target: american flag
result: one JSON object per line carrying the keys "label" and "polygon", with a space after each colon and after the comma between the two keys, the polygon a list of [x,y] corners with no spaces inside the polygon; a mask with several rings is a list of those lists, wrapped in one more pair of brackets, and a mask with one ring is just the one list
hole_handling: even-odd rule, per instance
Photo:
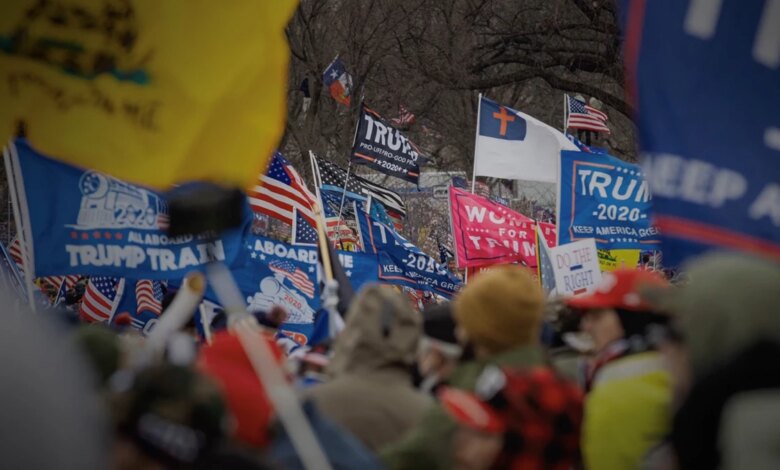
{"label": "american flag", "polygon": [[316,245],[318,241],[318,235],[316,229],[310,225],[302,218],[300,214],[296,211],[292,232],[292,245]]}
{"label": "american flag", "polygon": [[357,237],[350,227],[346,224],[345,219],[355,217],[354,207],[352,202],[363,203],[346,197],[340,218],[338,213],[341,206],[341,191],[336,191],[322,190],[320,193],[322,200],[323,213],[326,225],[326,231],[329,239],[334,242],[339,242],[357,244]]}
{"label": "american flag", "polygon": [[117,306],[117,299],[120,279],[112,277],[98,276],[93,276],[89,280],[84,294],[79,312],[80,317],[87,322],[105,322],[109,321],[114,313]]}
{"label": "american flag", "polygon": [[314,284],[310,279],[308,275],[302,270],[296,267],[292,262],[283,260],[273,260],[268,265],[271,270],[275,273],[281,274],[292,282],[294,286],[310,298],[314,298],[315,288]]}
{"label": "american flag", "polygon": [[43,282],[48,284],[57,289],[60,289],[63,285],[66,290],[72,289],[74,287],[81,277],[77,275],[67,275],[65,276],[50,276],[42,278]]}
{"label": "american flag", "polygon": [[407,109],[404,105],[399,105],[399,113],[397,117],[391,119],[391,123],[397,126],[402,127],[408,126],[414,123],[417,117]]}
{"label": "american flag", "polygon": [[299,174],[281,154],[276,152],[273,157],[266,173],[258,178],[258,184],[248,191],[249,202],[254,211],[270,216],[283,221],[293,226],[295,210],[312,226],[317,226],[312,208],[316,198],[306,186]]}
{"label": "american flag", "polygon": [[610,133],[610,130],[606,124],[608,117],[605,113],[578,100],[567,95],[568,109],[567,128],[590,130],[590,131]]}
{"label": "american flag", "polygon": [[136,282],[136,295],[137,313],[141,313],[147,311],[154,313],[156,315],[160,315],[162,311],[162,303],[163,292],[159,281],[145,280],[140,280]]}
{"label": "american flag", "polygon": [[21,244],[18,236],[15,236],[9,245],[8,250],[9,254],[16,264],[21,273],[22,270],[23,260],[23,256]]}
{"label": "american flag", "polygon": [[[42,278],[43,283],[49,285],[58,290],[60,290],[63,286],[63,282],[66,290],[73,288],[82,276],[76,275],[67,275],[65,276],[49,276]],[[20,274],[24,276],[23,261],[23,253],[21,244],[18,236],[15,236],[8,248],[9,254],[15,263]]]}
{"label": "american flag", "polygon": [[[395,214],[402,218],[406,216],[406,210],[404,202],[398,194],[392,191],[371,182],[354,174],[350,174],[346,186],[347,195],[364,199],[370,195],[384,206],[391,217]],[[314,157],[315,179],[321,188],[340,192],[344,189],[347,172],[336,165],[318,157]]]}

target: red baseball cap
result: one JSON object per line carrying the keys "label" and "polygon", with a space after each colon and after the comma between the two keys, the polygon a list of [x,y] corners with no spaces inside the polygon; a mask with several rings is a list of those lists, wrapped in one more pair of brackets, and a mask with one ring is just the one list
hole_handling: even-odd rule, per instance
{"label": "red baseball cap", "polygon": [[576,296],[566,299],[566,304],[572,308],[582,310],[589,310],[605,308],[614,308],[632,311],[652,311],[653,307],[643,299],[641,292],[647,288],[666,288],[670,284],[660,275],[651,271],[635,269],[631,270],[619,270],[603,273],[601,282],[593,292],[587,295]]}

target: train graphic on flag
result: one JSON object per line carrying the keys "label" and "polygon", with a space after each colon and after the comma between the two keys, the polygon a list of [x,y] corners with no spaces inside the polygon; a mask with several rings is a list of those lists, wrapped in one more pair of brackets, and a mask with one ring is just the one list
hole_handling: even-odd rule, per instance
{"label": "train graphic on flag", "polygon": [[95,171],[86,171],[79,180],[79,186],[82,196],[77,221],[76,228],[85,229],[97,228],[118,229],[165,230],[168,225],[168,211],[166,202],[158,195],[150,191]]}

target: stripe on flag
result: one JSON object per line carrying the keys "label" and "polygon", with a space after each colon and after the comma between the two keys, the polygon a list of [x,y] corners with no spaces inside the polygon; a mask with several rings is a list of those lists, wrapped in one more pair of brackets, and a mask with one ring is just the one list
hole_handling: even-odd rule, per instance
{"label": "stripe on flag", "polygon": [[137,313],[148,311],[154,313],[156,315],[160,315],[162,311],[162,306],[161,302],[162,298],[162,290],[159,281],[145,280],[141,280],[136,282],[136,293]]}
{"label": "stripe on flag", "polygon": [[112,277],[96,276],[89,279],[82,301],[79,314],[82,319],[88,322],[105,322],[109,321],[114,312],[117,289],[119,279]]}
{"label": "stripe on flag", "polygon": [[313,283],[305,272],[288,261],[278,260],[274,260],[269,263],[269,268],[275,273],[279,273],[291,281],[295,287],[296,287],[309,297],[313,299],[315,291]]}
{"label": "stripe on flag", "polygon": [[567,128],[589,130],[597,132],[604,132],[609,133],[610,131],[606,124],[608,117],[605,113],[590,106],[579,100],[566,95],[568,106]]}
{"label": "stripe on flag", "polygon": [[292,225],[296,210],[304,220],[313,226],[317,226],[312,208],[317,198],[308,189],[298,173],[278,151],[273,157],[266,173],[258,177],[258,184],[247,192],[250,205],[255,212],[262,213]]}

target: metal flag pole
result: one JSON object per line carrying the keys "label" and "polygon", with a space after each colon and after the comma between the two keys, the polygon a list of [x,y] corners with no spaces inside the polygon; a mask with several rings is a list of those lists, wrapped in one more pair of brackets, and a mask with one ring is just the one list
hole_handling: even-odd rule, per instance
{"label": "metal flag pole", "polygon": [[568,96],[565,92],[563,96],[564,101],[564,105],[563,112],[564,110],[563,119],[563,132],[565,136],[567,130],[568,112]]}
{"label": "metal flag pole", "polygon": [[[476,174],[475,170],[476,166],[477,150],[477,144],[479,140],[480,121],[481,109],[482,93],[480,93],[478,99],[478,106],[477,121],[475,133],[475,143],[474,158],[472,170],[472,183],[471,192],[473,195],[475,188]],[[466,278],[467,280],[467,273]]]}
{"label": "metal flag pole", "polygon": [[[339,209],[338,215],[338,219],[340,222],[345,201],[346,193],[346,189],[348,185],[348,181],[350,176],[352,164],[352,157],[360,124],[360,116],[359,116],[355,126],[355,129],[353,137],[353,143],[350,156],[347,172],[342,190],[342,196]],[[361,98],[359,106],[360,114],[362,114],[363,107],[364,103],[363,104],[362,87],[361,90]],[[339,235],[339,242],[341,241],[341,237]]]}
{"label": "metal flag pole", "polygon": [[[475,191],[476,175],[476,159],[477,159],[480,125],[481,108],[482,96],[483,96],[481,92],[478,97],[478,107],[477,120],[475,132],[475,139],[474,156],[472,170],[472,180],[471,191],[472,195]],[[468,268],[466,266],[464,276],[464,284],[468,284]]]}

